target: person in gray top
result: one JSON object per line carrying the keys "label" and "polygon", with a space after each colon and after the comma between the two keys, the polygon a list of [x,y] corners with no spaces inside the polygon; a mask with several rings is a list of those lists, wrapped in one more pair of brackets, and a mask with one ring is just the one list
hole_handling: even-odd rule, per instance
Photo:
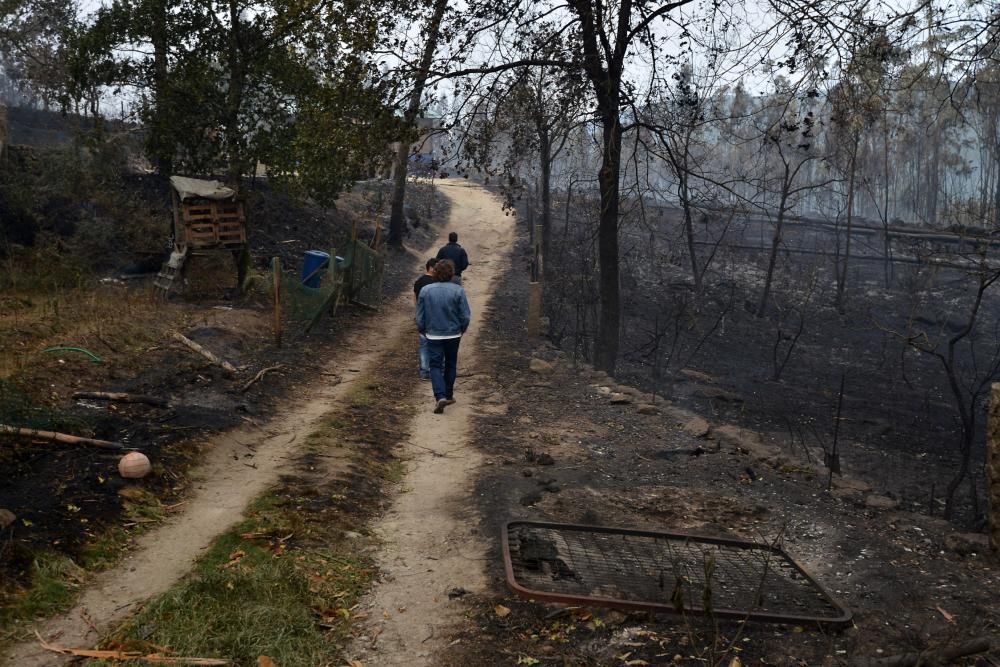
{"label": "person in gray top", "polygon": [[464,288],[450,281],[454,274],[454,266],[451,260],[439,260],[434,266],[434,277],[438,281],[422,288],[417,299],[416,320],[418,332],[426,337],[427,341],[431,380],[435,403],[434,413],[441,414],[446,406],[454,403],[454,386],[457,373],[457,357],[461,338],[469,326],[471,312]]}

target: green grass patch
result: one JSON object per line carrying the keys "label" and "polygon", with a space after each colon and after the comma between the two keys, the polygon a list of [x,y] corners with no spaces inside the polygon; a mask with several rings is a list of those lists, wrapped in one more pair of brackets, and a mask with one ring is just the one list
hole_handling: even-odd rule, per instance
{"label": "green grass patch", "polygon": [[84,570],[69,557],[52,552],[44,552],[37,554],[32,564],[32,586],[13,597],[0,612],[0,627],[9,628],[17,622],[50,615],[68,608],[84,578]]}
{"label": "green grass patch", "polygon": [[88,570],[101,570],[116,564],[127,550],[132,536],[128,531],[119,526],[113,526],[101,533],[85,546],[81,555],[81,563]]}
{"label": "green grass patch", "polygon": [[[109,647],[135,648],[142,645],[167,647],[177,655],[226,658],[236,665],[256,666],[258,657],[264,654],[283,667],[330,665],[347,637],[351,608],[368,587],[375,573],[372,564],[343,543],[320,514],[303,509],[313,498],[290,494],[288,489],[260,497],[251,507],[248,519],[218,538],[187,579],[157,598],[104,643]],[[105,664],[91,660],[90,665]]]}

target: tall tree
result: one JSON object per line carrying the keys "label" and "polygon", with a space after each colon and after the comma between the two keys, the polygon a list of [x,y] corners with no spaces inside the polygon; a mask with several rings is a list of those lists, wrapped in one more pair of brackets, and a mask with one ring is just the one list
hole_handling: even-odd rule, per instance
{"label": "tall tree", "polygon": [[536,180],[541,212],[541,237],[543,257],[552,257],[552,206],[553,170],[576,129],[585,122],[586,85],[579,78],[555,68],[537,66],[504,73],[491,83],[473,108],[472,115],[474,119],[464,145],[465,157],[490,176],[501,175],[501,186],[510,201],[522,193],[525,183]]}
{"label": "tall tree", "polygon": [[885,105],[882,94],[887,62],[893,53],[892,46],[882,26],[869,22],[856,36],[854,49],[829,97],[832,110],[831,161],[844,176],[846,229],[842,255],[838,251],[836,306],[839,312],[844,312],[855,214],[860,152],[865,131],[877,122]]}
{"label": "tall tree", "polygon": [[[192,173],[224,172],[234,185],[261,162],[274,166],[278,176],[309,183],[313,195],[330,196],[380,157],[386,144],[398,134],[398,126],[387,118],[389,87],[383,79],[373,55],[395,20],[395,1],[365,2],[354,0],[119,0],[98,10],[85,42],[89,54],[114,59],[115,67],[107,70],[105,84],[134,86],[138,91],[139,108],[150,128],[148,152],[163,174],[175,165]],[[306,126],[338,126],[354,126],[370,150],[361,152],[357,141],[343,132],[328,132],[315,141],[334,154],[322,154],[305,141],[294,140]],[[331,136],[347,142],[341,152],[329,142]],[[322,185],[314,173],[337,177]],[[346,168],[331,169],[330,159],[341,161]],[[337,104],[331,92],[348,98]]]}
{"label": "tall tree", "polygon": [[[448,6],[448,0],[433,0],[431,12],[422,33],[423,47],[418,65],[412,75],[412,86],[403,118],[404,127],[415,131],[417,118],[420,110],[426,84],[441,34],[441,28]],[[390,246],[401,248],[404,225],[404,208],[408,161],[410,145],[404,138],[400,140],[394,162],[393,185],[388,242]]]}
{"label": "tall tree", "polygon": [[71,84],[69,44],[78,29],[77,14],[79,5],[71,0],[0,0],[0,53],[7,76],[17,80],[21,90],[47,110],[55,104],[66,111],[81,98]]}

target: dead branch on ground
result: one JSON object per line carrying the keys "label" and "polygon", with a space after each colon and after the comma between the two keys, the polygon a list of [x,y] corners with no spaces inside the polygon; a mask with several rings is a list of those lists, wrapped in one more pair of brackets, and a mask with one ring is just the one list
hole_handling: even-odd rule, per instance
{"label": "dead branch on ground", "polygon": [[935,665],[949,665],[959,658],[989,651],[992,643],[986,638],[978,638],[958,645],[935,650],[900,654],[883,658],[869,659],[863,659],[852,662],[852,667],[914,667],[918,665],[925,665],[929,667]]}
{"label": "dead branch on ground", "polygon": [[249,381],[241,388],[241,392],[245,392],[252,386],[259,381],[262,380],[267,373],[279,370],[285,367],[283,364],[278,364],[273,366],[267,367],[261,370]]}
{"label": "dead branch on ground", "polygon": [[123,450],[127,447],[121,443],[70,435],[57,432],[18,427],[0,424],[0,435],[8,435],[26,438],[48,440],[65,444],[88,445],[104,449]]}
{"label": "dead branch on ground", "polygon": [[210,351],[206,349],[199,344],[177,332],[173,332],[172,337],[193,351],[201,355],[214,364],[219,366],[230,373],[236,374],[236,368],[230,363],[222,359]]}
{"label": "dead branch on ground", "polygon": [[151,405],[158,407],[168,407],[169,404],[167,400],[159,397],[121,392],[98,392],[80,391],[73,394],[74,399],[84,399],[107,400],[116,402],[135,403],[141,403]]}

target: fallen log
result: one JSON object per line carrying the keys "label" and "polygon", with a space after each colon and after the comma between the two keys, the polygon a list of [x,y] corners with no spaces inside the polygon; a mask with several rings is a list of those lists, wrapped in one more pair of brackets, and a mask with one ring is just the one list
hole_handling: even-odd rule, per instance
{"label": "fallen log", "polygon": [[18,427],[0,424],[0,435],[10,435],[19,437],[40,439],[75,445],[87,445],[105,449],[120,450],[126,449],[125,444],[48,431]]}
{"label": "fallen log", "polygon": [[236,374],[236,368],[230,363],[220,358],[216,355],[199,344],[175,331],[172,335],[174,339],[180,342],[193,351],[201,355],[214,364],[219,366],[230,373]]}
{"label": "fallen log", "polygon": [[282,363],[274,366],[267,367],[261,370],[249,381],[241,388],[241,392],[246,392],[249,388],[262,379],[267,373],[279,370],[285,367]]}
{"label": "fallen log", "polygon": [[223,666],[230,664],[228,660],[211,658],[172,656],[161,653],[143,654],[137,651],[103,650],[71,648],[61,647],[47,643],[36,630],[35,635],[43,649],[56,653],[77,657],[114,660],[126,660],[142,662],[153,664],[180,665]]}
{"label": "fallen log", "polygon": [[954,646],[920,652],[915,652],[895,655],[882,658],[873,658],[857,660],[851,663],[852,667],[915,667],[919,665],[929,667],[939,665],[949,665],[959,658],[989,651],[992,643],[986,638],[978,638]]}
{"label": "fallen log", "polygon": [[118,392],[98,392],[80,391],[73,394],[73,399],[86,399],[107,400],[116,402],[137,403],[141,403],[151,405],[158,407],[169,407],[168,401],[162,398],[153,396]]}

